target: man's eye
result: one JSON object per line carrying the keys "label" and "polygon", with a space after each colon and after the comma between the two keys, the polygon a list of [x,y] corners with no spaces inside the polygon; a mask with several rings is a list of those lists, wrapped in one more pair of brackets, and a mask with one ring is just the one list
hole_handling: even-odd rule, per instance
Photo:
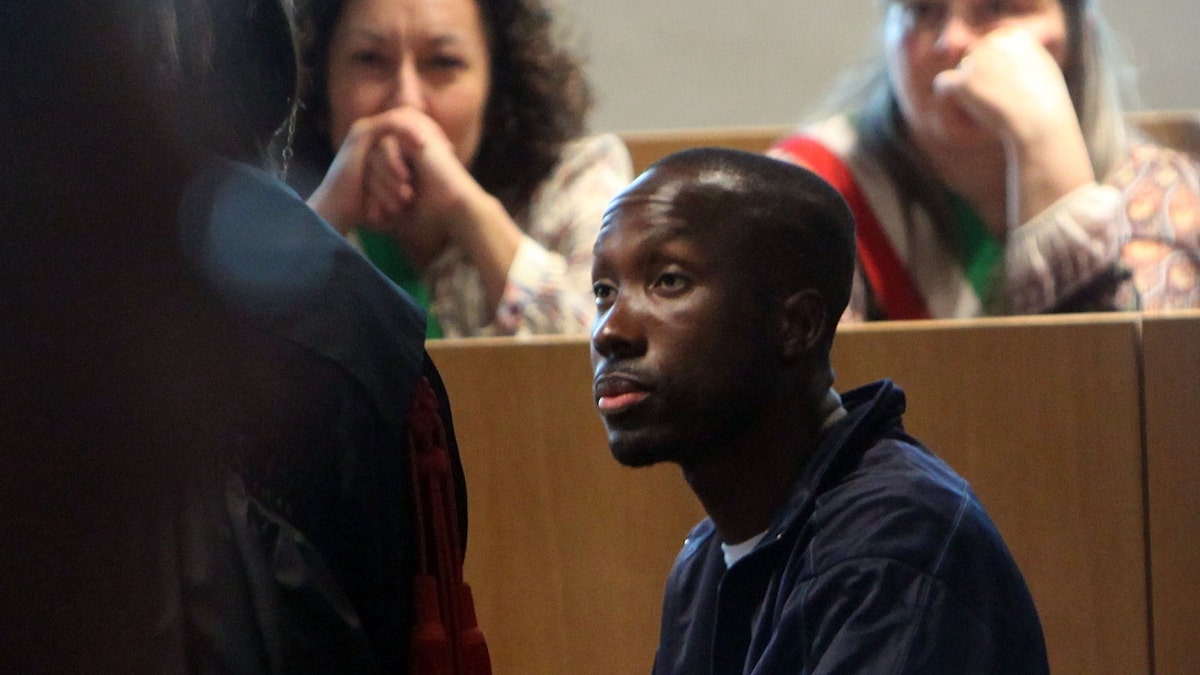
{"label": "man's eye", "polygon": [[658,276],[654,283],[656,287],[669,292],[676,292],[681,291],[687,288],[689,281],[684,275],[668,272]]}
{"label": "man's eye", "polygon": [[593,292],[597,303],[608,300],[615,291],[612,286],[606,283],[595,283],[593,286]]}

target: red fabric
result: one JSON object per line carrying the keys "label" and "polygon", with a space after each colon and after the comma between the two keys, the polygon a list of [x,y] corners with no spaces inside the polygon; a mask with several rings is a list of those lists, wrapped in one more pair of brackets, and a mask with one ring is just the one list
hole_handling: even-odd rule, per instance
{"label": "red fabric", "polygon": [[857,251],[860,265],[887,319],[924,319],[931,317],[922,297],[906,268],[892,247],[886,234],[868,203],[851,171],[840,158],[817,140],[803,136],[792,136],[780,142],[774,148],[786,153],[801,165],[808,168],[830,182],[843,196],[855,217],[857,226]]}
{"label": "red fabric", "polygon": [[423,675],[491,675],[490,657],[482,631],[478,627],[470,587],[463,581],[462,568],[463,557],[459,543],[457,504],[444,426],[437,412],[437,398],[428,380],[423,377],[418,385],[409,419],[409,442],[412,494],[418,542],[418,573],[414,580],[414,626],[412,638],[411,672]]}

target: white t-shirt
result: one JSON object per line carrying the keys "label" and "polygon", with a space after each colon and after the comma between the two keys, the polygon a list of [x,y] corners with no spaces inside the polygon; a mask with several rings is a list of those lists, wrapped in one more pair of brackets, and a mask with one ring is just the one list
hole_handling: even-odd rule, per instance
{"label": "white t-shirt", "polygon": [[[736,562],[752,551],[767,533],[765,530],[742,542],[734,544],[728,544],[722,543],[721,546],[727,568],[732,566]],[[821,428],[822,433],[845,416],[847,412],[843,406],[839,395],[831,388],[824,399],[821,410],[826,413]]]}

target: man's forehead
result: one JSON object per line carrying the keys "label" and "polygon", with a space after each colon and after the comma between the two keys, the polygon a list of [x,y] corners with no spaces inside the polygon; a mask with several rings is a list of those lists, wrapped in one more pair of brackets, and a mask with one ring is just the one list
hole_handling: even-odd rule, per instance
{"label": "man's forehead", "polygon": [[680,234],[685,230],[709,230],[719,217],[719,213],[729,213],[732,202],[741,187],[735,176],[723,171],[711,170],[695,170],[690,167],[671,166],[651,170],[643,174],[624,191],[611,201],[604,215],[604,226],[618,218],[624,218],[635,213],[643,219],[650,219]]}
{"label": "man's forehead", "polygon": [[628,191],[618,196],[611,201],[604,215],[604,223],[607,224],[616,220],[635,216],[645,219],[649,218],[657,220],[676,220],[681,218],[676,201],[673,197],[651,192],[635,191]]}
{"label": "man's forehead", "polygon": [[714,168],[701,168],[684,165],[669,165],[650,169],[641,175],[620,195],[613,201],[613,207],[625,202],[661,203],[685,208],[689,203],[730,199],[742,192],[743,184],[741,177],[728,171]]}
{"label": "man's forehead", "polygon": [[633,234],[646,241],[659,241],[684,238],[694,238],[703,228],[678,210],[674,201],[647,195],[627,194],[618,198],[611,203],[602,221],[597,244],[620,232],[627,234]]}

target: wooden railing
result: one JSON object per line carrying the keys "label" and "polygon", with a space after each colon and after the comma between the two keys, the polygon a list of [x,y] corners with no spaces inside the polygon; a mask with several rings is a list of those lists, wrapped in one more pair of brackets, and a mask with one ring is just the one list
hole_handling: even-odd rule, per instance
{"label": "wooden railing", "polygon": [[639,173],[656,160],[674,152],[692,147],[707,146],[727,147],[754,152],[764,152],[775,142],[791,131],[791,126],[749,126],[741,127],[683,129],[652,131],[632,131],[619,134],[629,150],[635,173]]}
{"label": "wooden railing", "polygon": [[[795,126],[780,125],[632,131],[619,133],[629,149],[636,174],[640,173],[654,161],[670,153],[687,148],[701,146],[721,146],[756,152],[764,151],[777,141],[793,131]],[[1126,113],[1126,118],[1130,125],[1154,142],[1188,152],[1200,158],[1200,110],[1151,110]]]}

